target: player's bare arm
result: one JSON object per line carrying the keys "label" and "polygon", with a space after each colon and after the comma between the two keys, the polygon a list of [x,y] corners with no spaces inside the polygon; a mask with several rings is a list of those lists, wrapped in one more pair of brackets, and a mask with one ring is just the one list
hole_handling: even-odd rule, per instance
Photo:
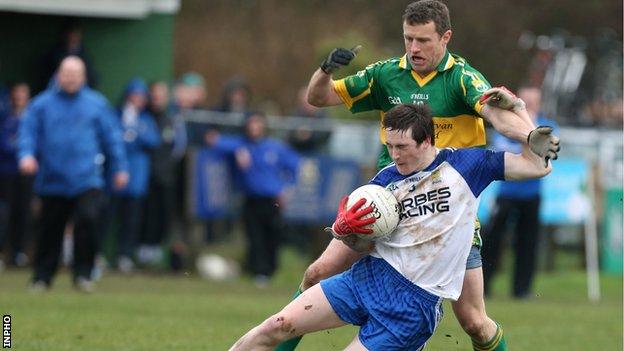
{"label": "player's bare arm", "polygon": [[361,47],[359,45],[351,49],[336,48],[331,51],[318,69],[314,73],[308,85],[307,98],[310,104],[317,107],[323,107],[339,105],[343,102],[333,88],[332,77],[333,72],[343,66],[347,65],[354,59]]}
{"label": "player's bare arm", "polygon": [[[549,161],[545,167],[542,158],[531,151],[528,145],[524,145],[522,153],[520,154],[505,153],[504,157],[505,167],[505,180],[519,180],[537,178],[545,176],[552,171],[552,166]],[[555,152],[553,159],[556,159],[557,156]]]}
{"label": "player's bare arm", "polygon": [[480,114],[501,134],[511,139],[521,142],[526,142],[528,135],[535,127],[535,126],[526,112],[526,110],[522,110],[526,116],[524,117],[514,111],[504,110],[504,109],[486,104],[483,107]]}
{"label": "player's bare arm", "polygon": [[478,102],[485,105],[481,114],[494,126],[496,130],[508,137],[517,141],[524,142],[535,126],[525,107],[525,103],[512,92],[505,87],[501,86],[492,88],[486,91]]}
{"label": "player's bare arm", "polygon": [[322,107],[333,106],[343,104],[343,102],[333,88],[332,78],[331,74],[327,74],[320,68],[314,72],[309,83],[307,93],[307,99],[310,104],[317,107]]}

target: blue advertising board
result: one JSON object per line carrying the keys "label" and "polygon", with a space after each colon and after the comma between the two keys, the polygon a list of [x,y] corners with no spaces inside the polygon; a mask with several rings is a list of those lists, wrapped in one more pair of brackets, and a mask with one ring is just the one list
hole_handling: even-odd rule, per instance
{"label": "blue advertising board", "polygon": [[233,171],[230,163],[225,155],[212,149],[205,148],[200,150],[195,154],[193,190],[194,194],[193,201],[194,216],[204,219],[209,219],[220,218],[228,216],[232,210],[232,206],[235,188],[233,178]]}
{"label": "blue advertising board", "polygon": [[[346,195],[361,184],[360,168],[355,161],[340,160],[323,156],[301,157],[298,179],[296,183],[285,188],[286,202],[283,214],[285,221],[300,223],[327,223],[334,219],[338,203],[342,196]],[[225,155],[210,149],[203,149],[197,152],[195,159],[193,193],[193,214],[197,217],[204,219],[211,219],[222,218],[230,215],[236,210],[233,205],[238,192],[233,168]]]}
{"label": "blue advertising board", "polygon": [[330,157],[303,157],[301,161],[297,183],[288,188],[286,192],[286,206],[283,217],[288,221],[302,223],[322,223],[331,222],[335,217],[338,204],[341,198],[361,184],[360,168],[355,161],[338,160]]}

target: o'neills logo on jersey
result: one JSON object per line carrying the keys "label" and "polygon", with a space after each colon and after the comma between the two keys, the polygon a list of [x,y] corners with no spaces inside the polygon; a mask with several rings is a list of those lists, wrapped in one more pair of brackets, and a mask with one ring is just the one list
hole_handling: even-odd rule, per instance
{"label": "o'neills logo on jersey", "polygon": [[443,187],[424,193],[418,194],[400,201],[400,220],[410,217],[416,217],[435,213],[448,212],[450,209],[448,200],[451,195],[450,187]]}
{"label": "o'neills logo on jersey", "polygon": [[413,103],[421,102],[423,100],[428,100],[429,98],[429,94],[425,93],[415,93],[410,96]]}

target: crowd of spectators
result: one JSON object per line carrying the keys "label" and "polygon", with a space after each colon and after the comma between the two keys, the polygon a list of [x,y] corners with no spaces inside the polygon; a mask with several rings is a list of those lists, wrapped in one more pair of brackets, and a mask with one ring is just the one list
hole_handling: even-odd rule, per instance
{"label": "crowd of spectators", "polygon": [[[225,83],[219,100],[213,107],[207,103],[206,82],[200,74],[193,72],[184,73],[171,84],[164,80],[146,81],[140,77],[129,77],[120,102],[115,106],[97,91],[97,75],[83,47],[80,28],[68,27],[57,45],[45,57],[48,77],[41,82],[14,82],[0,96],[0,272],[7,267],[33,267],[33,274],[30,286],[33,291],[44,291],[52,286],[54,276],[63,261],[70,264],[74,285],[79,290],[92,291],[96,281],[107,268],[128,274],[139,268],[166,268],[180,270],[191,264],[184,259],[189,243],[189,225],[186,219],[186,161],[190,145],[213,148],[231,158],[238,189],[245,198],[241,220],[247,240],[245,267],[260,285],[268,281],[277,268],[277,251],[283,238],[281,219],[284,187],[296,179],[300,153],[309,153],[321,148],[328,140],[328,133],[318,134],[305,125],[289,134],[284,142],[268,137],[265,113],[252,109],[252,88],[242,76],[236,76]],[[242,116],[243,125],[234,132],[223,133],[218,126],[210,125],[192,129],[185,120],[185,112],[194,110],[208,110]],[[310,118],[325,118],[324,112],[307,104],[303,87],[292,115]],[[205,221],[206,233],[204,240],[209,243],[231,234],[234,227],[232,219],[226,219],[216,235],[213,221]]]}

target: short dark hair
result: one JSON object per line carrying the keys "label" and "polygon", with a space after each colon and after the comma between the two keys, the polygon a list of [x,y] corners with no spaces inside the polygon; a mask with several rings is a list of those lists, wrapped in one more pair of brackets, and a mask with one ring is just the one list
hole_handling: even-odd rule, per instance
{"label": "short dark hair", "polygon": [[406,8],[403,17],[403,21],[410,25],[419,24],[425,24],[431,21],[433,21],[435,25],[437,33],[441,36],[447,31],[451,29],[450,15],[447,6],[442,2],[435,0],[421,0],[410,3]]}
{"label": "short dark hair", "polygon": [[435,138],[434,125],[431,111],[428,105],[424,104],[406,104],[402,105],[397,105],[387,112],[382,121],[382,127],[389,130],[406,131],[412,127],[412,137],[419,145],[429,137],[432,146],[435,146]]}

